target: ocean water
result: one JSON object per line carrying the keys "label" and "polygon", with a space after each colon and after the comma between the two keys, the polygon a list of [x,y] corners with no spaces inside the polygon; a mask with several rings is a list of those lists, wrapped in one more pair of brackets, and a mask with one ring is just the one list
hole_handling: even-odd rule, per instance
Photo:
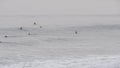
{"label": "ocean water", "polygon": [[9,16],[5,15],[7,16],[0,16],[0,26],[3,27],[11,27],[18,26],[16,27],[21,26],[32,26],[33,24],[33,22],[35,22],[40,25],[47,26],[53,26],[51,27],[55,26],[53,27],[58,26],[56,27],[61,26],[73,26],[80,25],[78,26],[89,25],[94,25],[109,24],[119,24],[120,18],[120,16],[112,15],[107,15],[109,16],[105,15],[92,15],[94,16],[90,15],[92,16],[88,15],[89,16],[85,15],[35,15],[37,16],[33,15],[17,15]]}
{"label": "ocean water", "polygon": [[[118,68],[120,67],[119,63],[120,57],[120,45],[120,26],[119,22],[120,22],[119,16],[78,16],[72,15],[74,16],[68,15],[59,15],[49,16],[45,15],[39,16],[26,16],[21,15],[17,16],[0,16],[0,68],[81,68],[79,67],[86,68]],[[22,31],[18,28],[23,27]],[[38,24],[34,25],[34,23],[35,22]],[[79,33],[75,34],[75,32],[76,31]],[[42,26],[42,28],[39,27]]]}

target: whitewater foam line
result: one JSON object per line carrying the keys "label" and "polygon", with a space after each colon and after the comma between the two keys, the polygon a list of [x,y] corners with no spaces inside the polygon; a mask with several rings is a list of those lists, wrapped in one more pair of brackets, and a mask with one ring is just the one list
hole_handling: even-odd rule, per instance
{"label": "whitewater foam line", "polygon": [[90,57],[78,59],[63,59],[59,60],[61,59],[57,60],[46,60],[42,61],[44,60],[40,61],[38,60],[31,62],[22,62],[18,64],[6,65],[7,66],[1,65],[0,68],[120,68],[120,56],[107,56],[105,57]]}

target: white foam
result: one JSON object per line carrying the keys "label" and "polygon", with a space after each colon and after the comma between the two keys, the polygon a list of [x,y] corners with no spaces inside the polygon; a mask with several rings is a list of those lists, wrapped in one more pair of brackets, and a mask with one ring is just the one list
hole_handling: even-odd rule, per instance
{"label": "white foam", "polygon": [[15,64],[4,66],[1,65],[0,68],[119,68],[120,66],[120,56],[108,56],[104,57],[90,57],[78,59],[66,59],[52,60],[47,60],[41,61],[37,60],[32,62],[22,62],[18,64]]}

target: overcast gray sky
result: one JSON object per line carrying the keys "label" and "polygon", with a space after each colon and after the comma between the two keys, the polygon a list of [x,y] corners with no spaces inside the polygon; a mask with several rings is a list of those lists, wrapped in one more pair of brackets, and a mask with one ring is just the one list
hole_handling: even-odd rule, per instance
{"label": "overcast gray sky", "polygon": [[91,15],[92,14],[117,14],[119,13],[119,9],[117,0],[0,0],[0,14],[59,14],[57,15],[62,14],[84,14],[82,15],[87,14],[85,15],[89,14]]}

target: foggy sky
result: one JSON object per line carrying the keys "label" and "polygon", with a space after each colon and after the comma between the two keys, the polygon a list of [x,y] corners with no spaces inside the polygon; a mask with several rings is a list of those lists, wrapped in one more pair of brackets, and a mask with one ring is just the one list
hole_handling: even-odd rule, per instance
{"label": "foggy sky", "polygon": [[119,13],[119,9],[118,5],[119,7],[117,0],[0,0],[0,14],[4,14],[2,15],[7,14],[80,14],[84,15],[85,13],[85,15],[90,14],[90,15],[95,14],[117,14]]}

